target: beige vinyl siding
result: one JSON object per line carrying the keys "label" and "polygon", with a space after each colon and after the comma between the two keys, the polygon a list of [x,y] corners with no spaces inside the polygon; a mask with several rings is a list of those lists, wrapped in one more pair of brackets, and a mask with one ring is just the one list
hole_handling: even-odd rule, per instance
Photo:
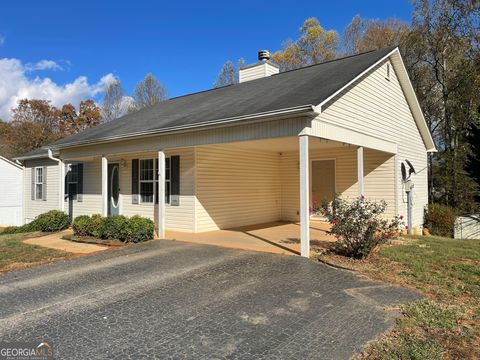
{"label": "beige vinyl siding", "polygon": [[[176,154],[180,156],[180,206],[172,206],[166,203],[165,210],[165,223],[167,229],[173,230],[193,232],[195,228],[194,214],[195,208],[195,200],[194,189],[195,187],[194,148],[182,148],[184,149],[165,150],[166,158]],[[112,157],[111,161],[122,160],[125,165],[120,167],[120,189],[121,194],[120,213],[127,216],[140,215],[151,219],[157,222],[157,206],[151,203],[132,204],[132,186],[131,182],[132,178],[132,159],[146,159],[159,157],[157,152],[130,155],[119,158]]]}
{"label": "beige vinyl siding", "polygon": [[197,231],[206,231],[281,220],[281,192],[280,157],[279,153],[239,148],[232,146],[212,145],[214,146],[196,148],[196,157]]}
{"label": "beige vinyl siding", "polygon": [[[90,161],[83,162],[83,201],[79,202],[74,200],[73,207],[73,216],[98,214],[102,214],[102,193],[101,182],[102,178],[101,173],[101,158],[97,157]],[[69,208],[68,201],[65,201],[65,211],[68,212]]]}
{"label": "beige vinyl siding", "polygon": [[[398,162],[395,171],[397,186],[397,195],[398,214],[406,215],[406,200],[401,180],[400,163],[406,159],[410,160],[419,174],[412,178],[415,184],[414,197],[414,226],[421,226],[423,222],[423,211],[428,201],[427,178],[427,156],[426,149],[392,65],[390,79],[386,80],[386,62],[374,69],[363,78],[341,94],[325,108],[315,121],[325,122],[346,127],[350,129],[389,141],[398,145]],[[370,186],[366,180],[366,187]]]}
{"label": "beige vinyl siding", "polygon": [[[32,221],[38,215],[51,210],[59,210],[59,180],[58,163],[52,160],[46,158],[44,159],[30,160],[25,162],[24,177],[24,213],[25,221],[28,222]],[[47,182],[47,197],[46,201],[40,199],[38,200],[32,200],[31,187],[31,182],[32,170],[36,167],[42,167],[47,166],[47,174],[46,178]]]}
{"label": "beige vinyl siding", "polygon": [[[374,200],[385,200],[387,204],[386,216],[391,217],[395,214],[394,176],[393,172],[394,160],[394,156],[380,152],[366,149],[364,155],[365,196]],[[335,159],[335,185],[336,193],[345,199],[358,197],[357,167],[356,147],[352,146],[339,147],[310,150],[310,160]],[[298,221],[299,201],[299,161],[298,152],[288,152],[281,155],[281,171],[282,185],[281,198],[282,220],[291,221]]]}

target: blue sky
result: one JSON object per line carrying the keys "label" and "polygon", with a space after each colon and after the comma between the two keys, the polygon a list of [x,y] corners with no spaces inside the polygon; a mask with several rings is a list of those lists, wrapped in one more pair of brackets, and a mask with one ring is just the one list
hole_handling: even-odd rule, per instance
{"label": "blue sky", "polygon": [[[324,28],[342,31],[355,14],[370,18],[396,17],[408,21],[411,17],[411,6],[409,0],[379,1],[342,0],[332,1],[248,1],[235,2],[217,1],[173,2],[136,0],[127,2],[121,1],[48,1],[28,0],[2,2],[0,14],[0,60],[15,59],[16,63],[4,63],[3,72],[23,72],[21,80],[9,79],[13,83],[24,82],[28,88],[34,79],[42,85],[42,90],[7,89],[10,96],[19,94],[52,96],[53,102],[59,102],[62,97],[69,99],[65,86],[83,86],[77,97],[71,97],[72,101],[90,95],[101,99],[102,78],[108,74],[119,77],[127,93],[131,92],[136,82],[142,79],[146,73],[151,72],[165,85],[171,97],[210,88],[220,68],[226,60],[244,57],[248,63],[256,60],[256,52],[261,49],[278,50],[286,38],[296,38],[298,29],[307,17],[316,16]],[[3,88],[11,85],[2,83],[0,67],[0,97]],[[5,106],[2,114],[0,98],[0,117],[5,118]],[[56,90],[51,90],[48,86],[57,86]],[[41,60],[52,61],[39,64]],[[45,78],[52,80],[45,84]]]}

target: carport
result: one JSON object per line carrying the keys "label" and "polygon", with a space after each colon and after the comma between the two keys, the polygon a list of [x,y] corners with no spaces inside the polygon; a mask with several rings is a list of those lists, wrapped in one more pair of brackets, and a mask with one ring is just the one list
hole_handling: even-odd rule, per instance
{"label": "carport", "polygon": [[[288,255],[300,255],[300,224],[297,222],[278,221],[276,222],[266,223],[221,230],[217,230],[199,233],[191,233],[167,230],[166,235],[166,239],[178,241],[200,244],[220,246],[229,248],[265,252]],[[329,226],[328,222],[311,220],[310,223],[310,242],[311,248],[315,250],[328,248],[333,242],[335,238],[327,233]]]}

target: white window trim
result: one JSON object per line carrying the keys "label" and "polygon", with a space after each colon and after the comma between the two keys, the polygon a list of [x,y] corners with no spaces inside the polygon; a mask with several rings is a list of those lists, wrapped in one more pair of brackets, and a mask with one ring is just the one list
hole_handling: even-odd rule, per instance
{"label": "white window trim", "polygon": [[[43,200],[44,194],[44,176],[43,167],[39,166],[41,167],[34,167],[34,176],[35,180],[34,195],[35,200]],[[39,199],[37,196],[37,185],[41,185],[42,191],[42,195]],[[37,168],[41,170],[42,178],[42,182],[38,182],[37,172]]]}
{"label": "white window trim", "polygon": [[[138,188],[139,204],[146,205],[151,205],[155,206],[155,197],[157,196],[156,191],[157,186],[156,185],[158,181],[157,178],[156,158],[145,157],[147,158],[139,158],[138,165]],[[153,180],[141,180],[141,162],[147,160],[153,160]],[[151,202],[142,201],[141,186],[142,183],[153,183],[153,201]],[[167,179],[165,175],[165,183],[169,182],[171,192],[171,162],[170,157],[165,157],[165,161],[166,163],[168,158],[169,165],[168,169],[170,170],[170,178]],[[167,203],[166,201],[164,205],[170,205],[170,196]],[[166,171],[168,166],[165,166]]]}

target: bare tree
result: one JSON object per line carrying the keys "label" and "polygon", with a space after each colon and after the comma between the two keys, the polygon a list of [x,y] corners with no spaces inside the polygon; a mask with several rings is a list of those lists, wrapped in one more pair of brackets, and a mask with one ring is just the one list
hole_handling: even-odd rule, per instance
{"label": "bare tree", "polygon": [[126,107],[123,88],[119,80],[115,79],[109,83],[105,92],[101,107],[102,114],[102,118],[103,122],[108,122],[113,120],[125,114],[127,109]]}
{"label": "bare tree", "polygon": [[237,68],[230,59],[224,64],[217,77],[214,83],[215,88],[239,83],[239,71],[245,64],[245,60],[242,58],[240,58],[237,63]]}
{"label": "bare tree", "polygon": [[150,73],[145,76],[145,78],[136,85],[133,95],[133,104],[129,110],[130,112],[138,110],[142,108],[152,106],[157,104],[168,99],[168,95],[165,87]]}
{"label": "bare tree", "polygon": [[218,75],[214,83],[214,87],[216,88],[225,86],[237,83],[238,82],[238,78],[236,72],[236,70],[232,62],[233,61],[228,60],[223,66]]}

